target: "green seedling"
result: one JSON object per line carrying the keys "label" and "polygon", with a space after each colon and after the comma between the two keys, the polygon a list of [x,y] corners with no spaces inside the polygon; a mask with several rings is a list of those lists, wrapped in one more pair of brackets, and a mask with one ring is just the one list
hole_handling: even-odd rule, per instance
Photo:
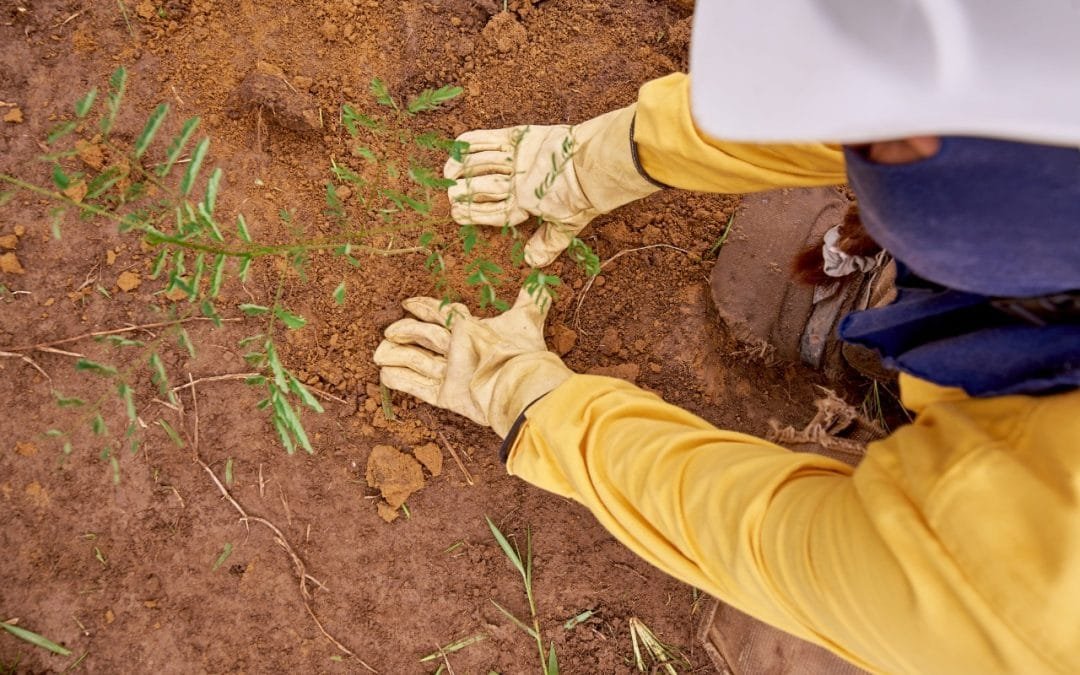
{"label": "green seedling", "polygon": [[212,567],[212,572],[214,572],[224,564],[231,555],[233,548],[232,543],[226,542],[221,553],[219,554]]}
{"label": "green seedling", "polygon": [[[648,673],[664,672],[670,675],[678,675],[677,666],[686,669],[690,669],[690,664],[675,647],[662,643],[651,630],[638,617],[630,617],[629,622],[635,664],[639,672]],[[649,664],[645,662],[648,655]]]}
{"label": "green seedling", "polygon": [[488,526],[501,549],[522,577],[531,617],[531,627],[493,599],[490,601],[518,627],[534,639],[538,649],[542,671],[546,675],[558,675],[559,671],[557,657],[553,642],[545,655],[544,643],[539,623],[533,590],[531,530],[526,529],[526,549],[524,558],[516,545],[512,545],[489,517],[485,516]]}
{"label": "green seedling", "polygon": [[234,481],[234,477],[233,472],[234,461],[232,457],[229,457],[226,462],[225,469],[225,482],[227,486],[232,486]]}
{"label": "green seedling", "polygon": [[563,625],[564,629],[568,631],[573,629],[578,625],[587,621],[594,616],[597,612],[591,609],[581,612],[567,620]]}
{"label": "green seedling", "polygon": [[719,238],[707,252],[704,257],[706,258],[718,256],[720,250],[726,241],[730,233],[735,214],[732,212]]}
{"label": "green seedling", "polygon": [[38,647],[63,656],[69,656],[71,651],[40,635],[32,631],[20,627],[10,622],[0,622],[0,627],[4,628],[7,632],[22,640]]}

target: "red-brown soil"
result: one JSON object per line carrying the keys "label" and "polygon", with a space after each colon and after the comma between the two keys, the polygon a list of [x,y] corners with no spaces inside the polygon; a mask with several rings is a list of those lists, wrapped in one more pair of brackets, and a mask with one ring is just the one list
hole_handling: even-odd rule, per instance
{"label": "red-brown soil", "polygon": [[[79,431],[68,458],[45,429],[83,425],[76,413],[57,408],[51,391],[105,400],[107,414],[123,416],[122,406],[100,380],[74,370],[72,356],[39,351],[28,354],[50,379],[19,358],[0,357],[0,615],[72,649],[72,657],[57,657],[0,632],[0,672],[60,672],[75,662],[87,672],[362,672],[362,667],[327,640],[308,614],[289,558],[266,526],[244,524],[194,457],[196,451],[222,480],[230,457],[235,481],[228,489],[244,509],[275,524],[324,588],[313,589],[310,606],[326,631],[381,673],[432,673],[440,664],[418,659],[463,636],[487,636],[447,658],[455,673],[537,672],[535,644],[491,603],[493,599],[522,617],[528,612],[520,579],[487,530],[485,514],[520,543],[532,528],[539,621],[565,673],[630,673],[632,652],[626,619],[637,615],[664,641],[682,648],[696,673],[713,669],[694,643],[695,593],[629,554],[581,508],[506,475],[496,456],[498,437],[456,416],[395,395],[393,422],[384,418],[371,353],[405,297],[433,293],[421,256],[365,257],[358,269],[331,255],[315,255],[304,278],[268,260],[257,265],[247,286],[229,285],[219,306],[231,318],[239,302],[270,303],[281,278],[284,303],[308,317],[308,327],[278,336],[284,361],[306,381],[345,402],[325,401],[325,415],[304,414],[316,453],[285,455],[252,389],[235,380],[206,381],[181,392],[183,414],[159,404],[148,374],[139,374],[139,415],[150,426],[138,455],[119,450],[119,484],[97,438]],[[131,75],[122,133],[135,134],[154,105],[167,100],[180,118],[198,114],[213,141],[210,160],[225,169],[221,208],[244,211],[257,236],[282,237],[281,208],[311,234],[326,226],[323,201],[330,156],[348,152],[336,115],[342,102],[371,105],[366,84],[378,75],[401,97],[447,83],[463,85],[466,94],[424,122],[448,135],[517,123],[575,123],[634,100],[640,83],[686,66],[689,3],[639,0],[612,3],[514,0],[505,14],[494,0],[151,1],[12,0],[0,6],[0,103],[0,171],[46,185],[39,142],[79,96],[124,64]],[[771,418],[798,425],[811,418],[814,375],[794,366],[768,366],[734,355],[708,307],[709,251],[738,202],[668,190],[596,221],[583,235],[604,260],[629,248],[593,284],[569,261],[554,265],[566,283],[549,320],[550,339],[573,369],[629,378],[717,424],[761,435]],[[0,212],[0,241],[16,244],[0,273],[0,349],[161,320],[161,282],[148,279],[149,257],[136,239],[103,222],[68,219],[62,240],[51,238],[46,202],[22,194]],[[371,448],[385,444],[407,452],[432,443],[444,450],[441,474],[423,473],[424,487],[407,498],[409,516],[384,523],[366,471]],[[237,340],[258,329],[238,321],[219,329],[195,322],[187,326],[198,355],[173,347],[162,355],[173,376],[185,381],[247,371]],[[62,348],[124,365],[122,353],[88,339]],[[283,73],[290,92],[266,91],[266,81],[244,79],[259,69]],[[178,449],[154,421],[161,417],[180,430],[187,444]],[[563,622],[588,608],[598,612],[590,621],[566,631]],[[343,278],[351,289],[340,307],[331,294]],[[320,130],[303,106],[321,108],[326,123]],[[460,456],[473,484],[445,451],[447,442]],[[286,119],[274,105],[302,111]],[[214,570],[227,542],[232,554]]]}

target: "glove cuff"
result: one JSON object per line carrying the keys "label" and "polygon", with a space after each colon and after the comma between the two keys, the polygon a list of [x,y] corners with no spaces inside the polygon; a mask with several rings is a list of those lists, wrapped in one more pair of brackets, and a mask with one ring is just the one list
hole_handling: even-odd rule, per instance
{"label": "glove cuff", "polygon": [[582,123],[573,128],[575,143],[573,162],[578,182],[585,196],[598,213],[606,213],[625,204],[642,198],[665,187],[648,177],[641,169],[636,156],[636,150],[632,136],[636,111],[635,104],[605,114]]}
{"label": "glove cuff", "polygon": [[528,406],[554,389],[572,376],[573,372],[565,366],[558,356],[550,352],[532,352],[511,358],[499,370],[492,388],[488,411],[488,424],[501,438],[505,438],[519,416]]}

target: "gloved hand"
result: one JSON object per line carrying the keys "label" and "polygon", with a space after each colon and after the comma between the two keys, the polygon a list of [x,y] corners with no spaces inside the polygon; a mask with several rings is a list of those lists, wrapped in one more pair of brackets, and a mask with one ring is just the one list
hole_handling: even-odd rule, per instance
{"label": "gloved hand", "polygon": [[469,149],[461,162],[451,159],[445,164],[444,175],[458,182],[448,190],[452,217],[459,223],[500,227],[522,223],[531,215],[538,216],[544,221],[525,247],[525,261],[533,267],[546,266],[556,258],[587,223],[597,216],[657,191],[660,187],[642,175],[635,162],[631,129],[636,107],[632,105],[600,116],[575,126],[522,126],[493,130],[475,130],[461,135],[457,140],[469,143]]}
{"label": "gloved hand", "polygon": [[551,299],[544,293],[541,306],[523,287],[511,309],[494,318],[477,320],[464,305],[454,303],[441,308],[438,298],[416,297],[403,301],[404,309],[417,318],[400,319],[386,328],[384,340],[374,352],[374,362],[381,367],[379,380],[389,388],[410,394],[430,404],[465,416],[481,425],[489,426],[503,438],[526,406],[555,388],[573,374],[555,354],[547,351],[543,335],[543,327]]}

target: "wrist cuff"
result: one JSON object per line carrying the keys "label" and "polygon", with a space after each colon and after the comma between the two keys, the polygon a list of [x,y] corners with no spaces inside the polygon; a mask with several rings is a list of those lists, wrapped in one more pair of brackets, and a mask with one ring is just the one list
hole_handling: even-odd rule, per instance
{"label": "wrist cuff", "polygon": [[509,454],[514,445],[521,428],[524,424],[526,420],[526,413],[531,406],[546,396],[548,394],[545,393],[528,404],[525,408],[518,416],[505,437],[499,449],[498,456],[500,461],[505,465],[508,460]]}

